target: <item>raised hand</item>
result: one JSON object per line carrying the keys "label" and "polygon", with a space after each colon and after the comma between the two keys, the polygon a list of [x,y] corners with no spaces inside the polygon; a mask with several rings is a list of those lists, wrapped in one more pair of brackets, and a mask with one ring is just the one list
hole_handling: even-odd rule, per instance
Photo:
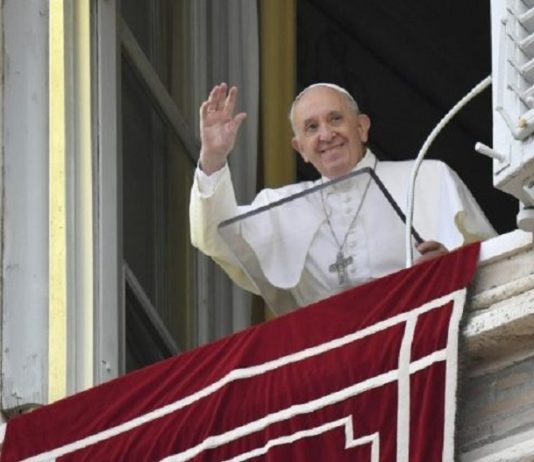
{"label": "raised hand", "polygon": [[202,170],[209,175],[223,167],[227,158],[234,146],[237,134],[240,126],[246,116],[246,113],[239,113],[234,115],[235,106],[238,92],[236,86],[229,89],[226,83],[221,83],[212,89],[207,100],[202,103],[200,107],[200,129],[201,143],[200,162]]}

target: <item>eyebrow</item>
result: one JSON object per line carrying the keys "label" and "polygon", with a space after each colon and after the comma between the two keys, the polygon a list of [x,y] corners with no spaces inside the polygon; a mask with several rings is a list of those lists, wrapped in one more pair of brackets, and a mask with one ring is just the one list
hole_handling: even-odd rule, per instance
{"label": "eyebrow", "polygon": [[[330,111],[325,115],[328,117],[332,116],[333,115],[342,114],[343,112],[344,111],[337,109],[335,109]],[[315,116],[313,116],[303,121],[303,126],[305,126],[312,122],[316,121],[317,117]]]}

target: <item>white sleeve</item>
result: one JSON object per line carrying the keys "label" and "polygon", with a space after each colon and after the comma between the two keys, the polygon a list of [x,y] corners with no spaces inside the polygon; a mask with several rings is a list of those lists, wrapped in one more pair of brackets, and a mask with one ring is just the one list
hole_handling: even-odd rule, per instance
{"label": "white sleeve", "polygon": [[455,182],[457,189],[458,195],[463,206],[461,210],[455,215],[455,224],[464,237],[464,244],[476,241],[481,241],[496,236],[496,232],[467,187],[454,170],[450,170],[451,176]]}
{"label": "white sleeve", "polygon": [[199,193],[200,197],[208,197],[212,196],[217,186],[225,175],[230,173],[227,164],[224,167],[210,175],[208,175],[200,169],[202,168],[197,167],[195,171],[195,178]]}
{"label": "white sleeve", "polygon": [[190,217],[190,232],[192,245],[197,248],[217,262],[235,283],[246,290],[257,294],[259,292],[256,286],[248,276],[237,258],[218,232],[219,223],[240,213],[240,209],[237,205],[229,168],[226,164],[222,169],[209,176],[197,168],[191,190],[189,213]]}
{"label": "white sleeve", "polygon": [[436,240],[444,244],[447,248],[452,249],[475,241],[487,239],[496,235],[495,231],[472,195],[455,171],[442,162],[434,160],[429,160],[422,163],[416,185],[415,215],[421,228],[425,232],[422,238]]}

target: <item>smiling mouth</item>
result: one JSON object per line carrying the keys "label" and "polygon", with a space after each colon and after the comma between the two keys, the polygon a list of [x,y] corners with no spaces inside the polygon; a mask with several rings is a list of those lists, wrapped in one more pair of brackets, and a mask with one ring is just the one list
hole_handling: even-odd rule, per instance
{"label": "smiling mouth", "polygon": [[325,148],[320,151],[321,154],[326,154],[330,152],[338,149],[344,146],[344,143],[343,143],[336,145]]}

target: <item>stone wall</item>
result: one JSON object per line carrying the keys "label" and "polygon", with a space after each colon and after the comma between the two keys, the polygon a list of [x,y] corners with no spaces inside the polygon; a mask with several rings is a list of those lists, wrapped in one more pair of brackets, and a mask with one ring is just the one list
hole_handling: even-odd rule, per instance
{"label": "stone wall", "polygon": [[466,309],[460,353],[460,366],[458,396],[457,443],[458,460],[463,462],[534,461],[534,250],[532,234],[517,231],[482,243],[481,258],[475,281],[472,286]]}

